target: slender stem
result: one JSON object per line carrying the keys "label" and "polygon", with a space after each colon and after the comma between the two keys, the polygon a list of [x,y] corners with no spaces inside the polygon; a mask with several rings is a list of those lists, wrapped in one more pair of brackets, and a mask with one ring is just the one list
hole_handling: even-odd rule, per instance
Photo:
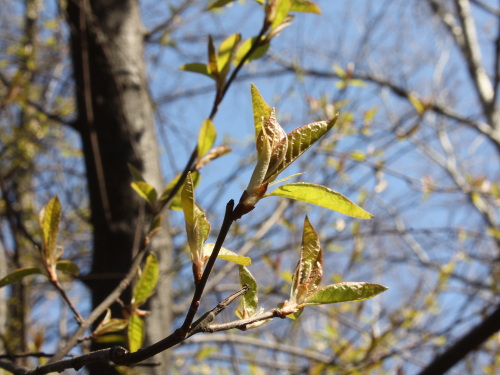
{"label": "slender stem", "polygon": [[62,297],[73,313],[75,318],[79,325],[82,325],[84,321],[83,317],[80,314],[70,299],[65,291],[62,287],[58,280],[56,280],[51,282],[61,295]]}

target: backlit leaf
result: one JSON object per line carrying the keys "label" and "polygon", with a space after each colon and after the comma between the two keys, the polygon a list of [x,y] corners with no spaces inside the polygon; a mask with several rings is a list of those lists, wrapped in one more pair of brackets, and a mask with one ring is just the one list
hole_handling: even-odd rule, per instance
{"label": "backlit leaf", "polygon": [[[234,252],[222,247],[220,250],[217,258],[232,262],[244,266],[251,265],[251,260],[249,257],[241,256]],[[212,253],[215,244],[211,243],[208,243],[203,246],[203,258],[209,258]]]}
{"label": "backlit leaf", "polygon": [[214,143],[216,138],[216,131],[215,127],[213,123],[210,119],[205,119],[203,122],[199,132],[198,139],[198,158],[202,157],[210,150]]}
{"label": "backlit leaf", "polygon": [[369,219],[373,217],[373,215],[364,210],[343,195],[326,187],[309,183],[303,183],[299,182],[282,185],[272,192],[265,195],[264,197],[277,196],[298,200],[323,207],[349,216],[364,219]]}
{"label": "backlit leaf", "polygon": [[209,70],[208,65],[200,63],[189,63],[180,67],[179,69],[191,72],[202,74],[214,79],[214,77]]}
{"label": "backlit leaf", "polygon": [[276,7],[275,16],[271,25],[271,29],[274,29],[278,27],[284,23],[288,15],[292,8],[292,0],[279,0]]}
{"label": "backlit leaf", "polygon": [[128,320],[124,319],[111,319],[111,310],[108,308],[106,311],[105,317],[103,319],[99,324],[92,334],[94,338],[108,333],[115,332],[122,330],[128,325]]}
{"label": "backlit leaf", "polygon": [[159,267],[157,258],[154,253],[148,254],[148,256],[140,277],[134,287],[133,294],[133,298],[132,302],[135,306],[139,306],[143,303],[150,297],[154,290],[158,281],[159,275]]}
{"label": "backlit leaf", "polygon": [[270,117],[272,112],[272,108],[265,102],[262,96],[258,90],[255,85],[251,84],[251,92],[252,102],[254,121],[255,137],[257,138],[261,130],[263,123]]}
{"label": "backlit leaf", "polygon": [[213,1],[207,8],[207,10],[212,10],[223,7],[228,4],[237,0],[215,0],[217,1]]}
{"label": "backlit leaf", "polygon": [[[162,193],[160,197],[160,201],[165,201],[169,196],[172,190],[175,186],[179,180],[182,174],[180,172],[174,179],[169,182]],[[181,199],[181,193],[183,189],[184,183],[174,197],[171,202],[170,209],[182,210]],[[195,188],[197,187],[201,179],[200,173],[196,172],[192,172],[191,177]]]}
{"label": "backlit leaf", "polygon": [[128,325],[128,329],[127,331],[129,347],[130,352],[135,352],[139,350],[142,346],[144,338],[144,323],[142,318],[132,313],[129,318]]}
{"label": "backlit leaf", "polygon": [[57,196],[54,196],[42,210],[40,214],[40,225],[42,229],[43,237],[44,260],[48,266],[53,266],[56,261],[56,244],[61,216],[61,205]]}
{"label": "backlit leaf", "polygon": [[44,274],[42,270],[40,268],[36,267],[25,267],[27,268],[22,268],[15,270],[11,272],[0,280],[0,288],[7,285],[12,284],[18,281],[27,276],[39,274]]}
{"label": "backlit leaf", "polygon": [[[249,39],[245,40],[238,49],[235,55],[234,60],[234,65],[239,65],[255,44],[258,41],[257,36]],[[270,46],[270,42],[266,38],[265,36],[261,36],[259,46],[255,48],[247,58],[246,57],[245,63],[250,62],[248,61],[256,60],[264,56],[268,50]]]}
{"label": "backlit leaf", "polygon": [[208,45],[208,72],[214,76],[214,77],[218,77],[219,75],[217,56],[215,49],[215,48],[212,37],[209,34]]}
{"label": "backlit leaf", "polygon": [[336,303],[341,302],[360,301],[368,299],[381,293],[388,289],[388,288],[382,285],[362,282],[343,282],[335,284],[329,285],[320,289],[315,293],[306,299],[304,303],[301,306]]}
{"label": "backlit leaf", "polygon": [[157,193],[155,188],[146,182],[142,181],[135,181],[131,183],[132,188],[143,198],[149,203],[152,208],[156,204],[157,198]]}
{"label": "backlit leaf", "polygon": [[292,0],[292,4],[291,11],[311,13],[320,14],[321,12],[320,8],[315,4],[312,2],[308,0]]}
{"label": "backlit leaf", "polygon": [[[255,279],[246,267],[240,265],[239,270],[240,284],[241,286],[248,285],[249,289],[240,299],[241,303],[241,311],[246,311],[249,317],[256,312],[258,304],[258,292],[257,283]],[[243,318],[242,315],[238,317]]]}
{"label": "backlit leaf", "polygon": [[219,47],[217,65],[218,63],[218,70],[220,73],[221,77],[226,77],[227,73],[229,72],[232,60],[237,48],[239,43],[241,40],[241,34],[235,33],[222,42]]}
{"label": "backlit leaf", "polygon": [[63,272],[76,276],[80,275],[79,274],[79,268],[74,262],[67,260],[61,260],[56,263],[56,269]]}

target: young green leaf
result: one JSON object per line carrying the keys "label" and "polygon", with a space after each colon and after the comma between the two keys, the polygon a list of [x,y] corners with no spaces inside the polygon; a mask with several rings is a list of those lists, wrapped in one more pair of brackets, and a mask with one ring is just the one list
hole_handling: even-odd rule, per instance
{"label": "young green leaf", "polygon": [[131,164],[127,162],[127,166],[132,176],[135,181],[145,181],[145,179],[143,177],[141,172]]}
{"label": "young green leaf", "polygon": [[[246,266],[251,265],[251,259],[248,257],[241,256],[229,250],[222,247],[219,252],[217,258],[232,262],[241,265]],[[208,259],[212,253],[215,244],[208,243],[203,246],[203,259]]]}
{"label": "young green leaf", "polygon": [[40,268],[36,267],[25,267],[27,268],[22,268],[15,270],[11,272],[1,279],[0,280],[0,288],[10,284],[12,284],[18,281],[27,276],[39,274],[44,274],[42,270]]}
{"label": "young green leaf", "polygon": [[144,323],[142,318],[135,314],[131,314],[128,321],[128,325],[127,334],[130,352],[135,352],[139,350],[142,346],[145,332],[144,327]]}
{"label": "young green leaf", "polygon": [[78,276],[79,274],[79,268],[74,262],[67,260],[61,260],[56,262],[56,269],[58,270],[74,276]]}
{"label": "young green leaf", "polygon": [[105,316],[98,326],[92,333],[92,337],[94,338],[108,333],[115,332],[122,330],[128,325],[128,320],[124,319],[118,319],[114,318],[113,320],[111,317],[111,311],[108,307]]}
{"label": "young green leaf", "polygon": [[272,112],[272,108],[265,102],[262,96],[258,90],[255,85],[251,84],[251,92],[252,102],[254,121],[255,137],[257,139],[261,131],[263,123],[270,117]]}
{"label": "young green leaf", "polygon": [[[289,133],[276,147],[276,151],[272,155],[270,162],[270,166],[274,166],[268,170],[265,179],[266,181],[271,182],[285,169],[327,133],[334,125],[338,117],[338,115],[329,121],[326,121],[311,123],[298,128]],[[283,158],[283,153],[285,153]]]}
{"label": "young green leaf", "polygon": [[322,278],[323,271],[322,262],[322,251],[318,236],[314,228],[306,215],[304,222],[302,245],[300,256],[292,281],[291,295],[290,302],[292,303],[301,304],[304,300],[306,298],[315,292]]}
{"label": "young green leaf", "polygon": [[144,199],[149,203],[151,207],[155,207],[157,200],[157,193],[155,188],[146,182],[142,181],[135,181],[131,183],[131,187]]}
{"label": "young green leaf", "polygon": [[203,122],[199,132],[198,139],[198,159],[204,156],[212,147],[215,141],[216,137],[216,131],[215,127],[210,119],[205,119]]}
{"label": "young green leaf", "polygon": [[298,12],[302,12],[320,14],[321,12],[320,8],[315,4],[308,0],[292,0],[292,4],[291,11]]}
{"label": "young green leaf", "polygon": [[288,16],[289,13],[292,9],[292,1],[294,0],[279,0],[275,9],[275,13],[272,22],[271,26],[271,30],[276,28],[283,24]]}
{"label": "young green leaf", "polygon": [[209,69],[208,65],[201,63],[190,63],[183,65],[178,69],[201,74],[202,74],[209,77],[213,79],[215,78],[211,73]]}
{"label": "young green leaf", "polygon": [[217,1],[213,1],[207,8],[207,10],[212,10],[223,7],[228,4],[237,0],[215,0]]}
{"label": "young green leaf", "polygon": [[316,205],[353,217],[364,219],[369,219],[373,217],[373,215],[364,210],[343,195],[324,186],[308,183],[303,183],[299,182],[282,185],[272,192],[265,195],[263,197],[277,196],[284,197],[301,201]]}
{"label": "young green leaf", "polygon": [[241,40],[241,34],[235,33],[222,42],[219,47],[217,65],[218,63],[218,70],[221,77],[226,77],[230,69],[232,60],[238,46]]}
{"label": "young green leaf", "polygon": [[239,266],[240,286],[248,285],[249,289],[240,299],[241,303],[241,309],[237,309],[236,313],[238,317],[243,319],[245,315],[248,317],[253,315],[257,311],[258,301],[258,293],[257,282],[253,276],[245,266]]}
{"label": "young green leaf", "polygon": [[[167,199],[175,186],[179,180],[182,174],[180,172],[174,179],[169,182],[163,191],[160,197],[160,201],[163,202]],[[171,202],[170,208],[177,210],[182,210],[181,199],[181,194],[184,185],[182,185],[178,192],[174,197]],[[201,175],[197,172],[192,172],[191,175],[194,187],[197,187],[201,179]]]}
{"label": "young green leaf", "polygon": [[326,286],[320,289],[315,293],[307,298],[300,306],[301,307],[310,305],[327,304],[342,302],[361,301],[371,298],[383,292],[388,289],[386,286],[371,283],[361,282],[343,282]]}
{"label": "young green leaf", "polygon": [[159,275],[159,267],[157,257],[152,252],[147,258],[142,273],[134,287],[133,294],[132,302],[134,306],[138,306],[145,302],[149,298],[153,292],[155,288],[158,281]]}
{"label": "young green leaf", "polygon": [[262,36],[259,41],[257,37],[250,38],[246,40],[240,46],[235,54],[234,59],[234,65],[238,66],[256,43],[260,44],[250,53],[250,55],[246,58],[245,63],[251,62],[250,61],[259,59],[265,55],[269,49],[270,45],[270,41],[264,36]]}
{"label": "young green leaf", "polygon": [[217,79],[219,78],[219,72],[218,68],[217,55],[215,49],[215,48],[212,37],[209,34],[208,45],[208,71],[211,75]]}
{"label": "young green leaf", "polygon": [[40,225],[42,229],[43,243],[43,261],[49,273],[49,278],[56,277],[54,268],[57,259],[56,248],[56,244],[61,216],[61,205],[57,196],[56,196],[50,200],[40,213]]}

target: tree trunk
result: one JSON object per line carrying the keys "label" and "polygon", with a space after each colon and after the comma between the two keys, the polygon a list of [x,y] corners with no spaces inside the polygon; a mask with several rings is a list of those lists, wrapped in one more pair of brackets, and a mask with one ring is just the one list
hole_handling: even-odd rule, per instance
{"label": "tree trunk", "polygon": [[[132,179],[127,164],[131,164],[142,172],[146,180],[157,188],[161,186],[160,172],[152,106],[149,98],[143,54],[143,41],[139,8],[136,0],[75,0],[68,2],[68,16],[71,29],[71,43],[78,111],[76,126],[81,135],[86,168],[91,211],[91,220],[94,232],[92,274],[93,281],[89,282],[94,308],[116,287],[120,279],[129,269],[133,255],[141,242],[145,220],[149,218],[142,201],[130,186]],[[161,294],[152,304],[155,313],[152,318],[158,320],[158,313],[162,314],[160,327],[153,326],[150,331],[155,332],[157,338],[170,330],[170,296],[166,271],[170,263],[170,244],[168,234],[163,230],[154,245],[161,262]],[[111,373],[109,368],[98,367],[90,369],[92,373]],[[121,297],[126,304],[130,301],[130,292]],[[119,309],[115,305],[114,315],[119,317]],[[166,374],[164,367],[157,372]],[[151,328],[150,318],[145,322]],[[99,349],[98,345],[94,343],[93,349]]]}

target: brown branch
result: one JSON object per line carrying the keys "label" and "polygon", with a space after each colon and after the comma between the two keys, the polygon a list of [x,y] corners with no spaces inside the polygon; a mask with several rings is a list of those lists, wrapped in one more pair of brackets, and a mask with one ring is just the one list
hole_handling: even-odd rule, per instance
{"label": "brown branch", "polygon": [[500,305],[498,305],[495,311],[480,323],[474,327],[454,344],[441,354],[436,357],[432,362],[419,373],[419,375],[439,375],[445,373],[463,359],[471,352],[475,350],[489,339],[494,334],[500,331]]}
{"label": "brown branch", "polygon": [[69,298],[67,294],[57,279],[53,281],[50,281],[52,285],[56,288],[61,296],[72,311],[76,321],[77,321],[79,325],[82,325],[84,321],[83,317],[81,315],[78,311],[75,306]]}

